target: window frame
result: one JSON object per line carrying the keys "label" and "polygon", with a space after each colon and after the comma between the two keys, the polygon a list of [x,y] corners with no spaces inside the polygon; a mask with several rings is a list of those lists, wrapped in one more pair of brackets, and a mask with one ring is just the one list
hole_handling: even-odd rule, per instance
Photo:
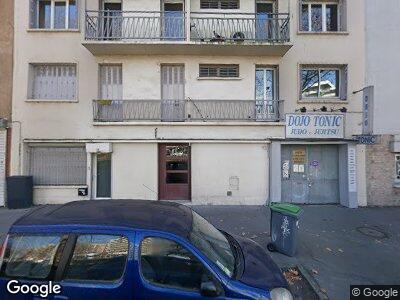
{"label": "window frame", "polygon": [[[75,103],[79,102],[79,67],[78,63],[74,62],[49,62],[51,63],[43,62],[30,62],[28,68],[28,86],[27,93],[26,102],[43,102],[66,103]],[[35,98],[33,95],[33,91],[35,76],[35,67],[38,66],[71,66],[75,68],[75,97],[72,99],[64,99],[42,98]]]}
{"label": "window frame", "polygon": [[395,181],[396,183],[400,183],[400,152],[399,154],[395,154]]}
{"label": "window frame", "polygon": [[210,274],[211,278],[210,280],[214,282],[217,286],[223,290],[221,283],[217,278],[218,278],[207,263],[206,265],[201,258],[193,251],[182,242],[169,236],[160,235],[152,234],[144,234],[139,237],[138,258],[138,269],[139,275],[143,283],[154,287],[161,288],[169,290],[177,290],[183,292],[189,292],[197,294],[200,294],[200,290],[187,289],[179,287],[170,286],[163,284],[154,283],[147,280],[143,274],[142,269],[141,259],[142,253],[142,245],[143,241],[149,238],[162,239],[172,242],[180,246],[191,254],[203,267]]}
{"label": "window frame", "polygon": [[[50,31],[79,31],[80,27],[79,0],[36,0],[36,15],[35,22],[36,26],[32,26],[30,23],[29,30]],[[50,28],[43,28],[39,27],[40,19],[40,7],[39,3],[45,1],[50,2]],[[55,2],[61,2],[65,3],[65,13],[64,28],[54,28],[55,14]],[[69,24],[70,19],[69,16],[70,9],[69,11],[70,2],[75,1],[76,9],[76,13],[77,23],[75,28],[69,28]]]}
{"label": "window frame", "polygon": [[[124,233],[118,232],[114,233],[106,232],[89,232],[83,232],[73,233],[69,235],[66,247],[64,249],[59,268],[57,271],[56,276],[57,281],[69,282],[74,283],[92,283],[111,284],[115,284],[121,282],[125,276],[126,271],[127,272],[129,264],[129,259],[131,251],[131,242],[128,235]],[[127,239],[127,243],[128,247],[127,252],[124,268],[122,273],[119,279],[111,281],[103,280],[93,280],[71,279],[65,278],[68,267],[71,262],[79,236],[88,236],[86,235],[99,236],[97,235],[105,236],[122,237]]]}
{"label": "window frame", "polygon": [[[308,102],[317,101],[315,102],[326,101],[326,102],[333,101],[337,101],[342,103],[347,101],[347,91],[346,95],[342,95],[342,85],[345,85],[344,80],[343,72],[347,65],[300,65],[299,70],[299,97],[300,101]],[[337,88],[338,90],[338,96],[334,96],[324,97],[320,96],[321,71],[323,70],[338,71],[338,82],[339,84]],[[318,95],[315,97],[304,97],[302,89],[302,72],[305,70],[318,71]]]}
{"label": "window frame", "polygon": [[[217,3],[217,7],[216,8],[208,7],[202,7],[202,2],[205,0],[201,0],[199,1],[200,9],[203,10],[239,10],[241,6],[240,5],[240,0],[207,0],[207,2],[215,2]],[[234,8],[225,8],[222,6],[222,2],[233,2],[233,1],[237,2],[237,6]]]}
{"label": "window frame", "polygon": [[[343,27],[342,22],[340,8],[341,5],[340,0],[336,1],[315,1],[309,0],[307,1],[304,0],[300,1],[299,14],[299,32],[304,33],[339,33],[344,31],[342,27]],[[327,26],[326,19],[327,21],[326,9],[327,5],[336,5],[337,9],[337,31],[328,31]],[[312,5],[321,5],[322,13],[322,31],[316,31],[312,30],[312,13],[311,15],[312,9]],[[303,5],[307,5],[308,9],[308,30],[303,30],[302,21],[302,9]]]}
{"label": "window frame", "polygon": [[[198,78],[201,79],[212,79],[240,79],[240,65],[238,64],[204,64],[200,63],[199,65],[199,69]],[[227,68],[232,67],[236,68],[237,76],[221,76],[221,68],[225,67]],[[202,68],[216,68],[216,76],[202,76],[201,71]]]}

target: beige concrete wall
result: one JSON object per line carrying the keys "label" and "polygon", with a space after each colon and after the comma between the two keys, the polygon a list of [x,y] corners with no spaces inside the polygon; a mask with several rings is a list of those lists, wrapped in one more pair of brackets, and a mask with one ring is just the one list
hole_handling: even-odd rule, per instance
{"label": "beige concrete wall", "polygon": [[158,200],[158,149],[156,143],[127,143],[123,144],[113,143],[112,164],[112,199],[135,199]]}
{"label": "beige concrete wall", "polygon": [[[268,144],[192,144],[192,200],[193,204],[211,204],[232,205],[241,204],[264,205],[268,198],[268,171],[269,169]],[[232,196],[227,196],[228,191],[232,191]]]}
{"label": "beige concrete wall", "polygon": [[367,189],[368,205],[387,206],[396,206],[400,205],[400,188],[394,187],[395,175],[395,153],[390,152],[389,144],[392,139],[391,135],[384,135],[380,137],[380,142],[375,145],[367,146],[366,154],[367,184],[368,182]]}
{"label": "beige concrete wall", "polygon": [[13,51],[14,7],[14,0],[0,0],[0,39],[0,118],[5,118],[10,120],[11,116],[12,83],[13,79],[13,75],[12,71],[13,67]]}

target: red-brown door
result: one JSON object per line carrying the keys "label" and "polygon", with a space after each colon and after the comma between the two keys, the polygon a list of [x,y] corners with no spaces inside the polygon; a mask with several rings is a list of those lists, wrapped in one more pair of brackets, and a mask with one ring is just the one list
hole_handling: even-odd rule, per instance
{"label": "red-brown door", "polygon": [[190,200],[190,172],[190,145],[186,144],[159,144],[159,200]]}

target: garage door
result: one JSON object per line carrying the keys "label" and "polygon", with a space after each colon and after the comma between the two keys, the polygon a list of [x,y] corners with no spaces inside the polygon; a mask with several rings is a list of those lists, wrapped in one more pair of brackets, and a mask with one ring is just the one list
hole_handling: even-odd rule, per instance
{"label": "garage door", "polygon": [[0,130],[0,206],[4,206],[5,202],[5,177],[6,157],[6,139],[7,137],[6,130]]}
{"label": "garage door", "polygon": [[339,174],[338,145],[284,145],[282,149],[282,201],[294,203],[315,204],[339,203]]}

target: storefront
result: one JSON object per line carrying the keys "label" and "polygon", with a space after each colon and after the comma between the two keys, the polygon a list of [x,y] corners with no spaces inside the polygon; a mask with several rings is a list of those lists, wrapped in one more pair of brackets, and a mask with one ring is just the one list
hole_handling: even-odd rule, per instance
{"label": "storefront", "polygon": [[357,145],[353,140],[344,138],[344,115],[340,114],[288,114],[286,118],[286,139],[273,141],[271,145],[271,179],[270,184],[271,188],[270,201],[309,204],[335,204],[339,203],[344,206],[353,208],[358,206],[357,192]]}

